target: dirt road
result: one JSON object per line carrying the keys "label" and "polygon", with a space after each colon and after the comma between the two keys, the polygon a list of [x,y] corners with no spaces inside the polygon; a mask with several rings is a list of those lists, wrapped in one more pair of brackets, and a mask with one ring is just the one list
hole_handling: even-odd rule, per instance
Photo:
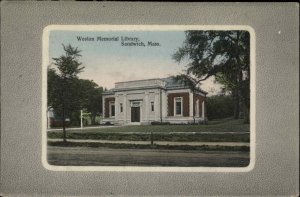
{"label": "dirt road", "polygon": [[249,152],[225,151],[194,151],[172,150],[163,150],[141,149],[118,149],[100,148],[78,147],[64,147],[48,146],[48,162],[52,165],[58,165],[89,166],[180,166],[185,167],[190,166],[205,167],[203,166],[218,167],[243,167],[249,165]]}
{"label": "dirt road", "polygon": [[[206,145],[213,146],[248,146],[251,144],[248,142],[185,142],[163,141],[155,141],[154,144],[161,145],[181,145],[200,146]],[[152,142],[148,141],[138,141],[118,140],[100,140],[80,139],[68,139],[68,142],[79,142],[84,143],[82,142],[91,143],[101,143],[120,144],[148,144],[148,145]],[[62,141],[62,139],[48,139],[49,142],[58,142]]]}

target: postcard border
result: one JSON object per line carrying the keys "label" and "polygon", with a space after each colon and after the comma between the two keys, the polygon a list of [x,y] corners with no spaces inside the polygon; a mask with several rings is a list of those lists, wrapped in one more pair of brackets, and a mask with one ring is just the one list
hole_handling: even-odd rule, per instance
{"label": "postcard border", "polygon": [[[255,142],[256,136],[256,110],[255,106],[256,96],[256,42],[255,31],[250,25],[48,25],[43,29],[42,44],[42,122],[42,163],[44,168],[51,171],[103,171],[132,172],[248,172],[254,169],[256,152]],[[147,167],[125,166],[60,166],[50,165],[47,160],[47,120],[46,116],[47,104],[47,68],[49,60],[49,33],[54,30],[71,31],[163,31],[196,30],[244,30],[250,32],[250,112],[250,161],[248,167]]]}

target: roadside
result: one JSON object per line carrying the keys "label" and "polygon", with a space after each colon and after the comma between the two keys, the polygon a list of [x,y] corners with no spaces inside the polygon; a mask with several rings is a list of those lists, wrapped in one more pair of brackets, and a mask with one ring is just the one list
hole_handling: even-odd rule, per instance
{"label": "roadside", "polygon": [[93,142],[75,142],[67,141],[69,142],[57,141],[48,141],[48,147],[54,146],[65,147],[82,147],[103,148],[125,149],[141,149],[162,150],[188,150],[209,151],[241,151],[248,152],[250,151],[250,147],[246,145],[247,146],[235,146],[209,145],[205,144],[201,145],[173,144],[174,145],[166,144],[145,144],[127,143],[129,144],[123,143],[113,143],[107,142],[109,143]]}
{"label": "roadside", "polygon": [[[137,132],[129,132],[125,131],[115,132],[102,132],[98,130],[97,131],[87,132],[67,131],[66,135],[68,140],[73,140],[77,139],[80,140],[98,140],[121,141],[148,141],[148,142],[152,141],[156,142],[157,141],[180,142],[250,142],[250,133],[244,133],[236,132],[234,133],[230,132],[226,133],[220,132],[210,132],[206,133],[198,132],[164,132],[162,129],[162,132],[143,132],[145,131]],[[63,133],[61,132],[47,132],[48,139],[63,139]]]}
{"label": "roadside", "polygon": [[209,151],[187,150],[164,150],[142,149],[137,148],[133,151],[132,149],[97,148],[83,147],[68,147],[50,146],[48,149],[48,162],[50,165],[73,166],[163,166],[197,167],[201,166],[202,167],[246,167],[249,163],[250,159],[249,152],[235,151]]}
{"label": "roadside", "polygon": [[[154,145],[155,144],[160,145],[182,145],[197,146],[201,146],[205,145],[210,146],[249,146],[250,143],[246,142],[184,142],[164,141],[155,141]],[[121,140],[123,141],[115,140],[116,141],[108,140],[100,140],[80,139],[68,139],[68,142],[72,142],[91,143],[102,143],[121,144],[150,144],[149,141],[129,141]],[[48,139],[48,142],[60,142],[63,140],[61,139]]]}

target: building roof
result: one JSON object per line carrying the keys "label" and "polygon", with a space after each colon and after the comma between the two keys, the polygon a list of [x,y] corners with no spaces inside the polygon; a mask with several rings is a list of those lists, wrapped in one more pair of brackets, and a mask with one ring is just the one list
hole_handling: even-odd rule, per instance
{"label": "building roof", "polygon": [[[177,80],[176,81],[173,77],[169,77],[167,78],[162,78],[162,81],[163,79],[166,83],[166,84],[165,88],[168,89],[175,89],[188,88],[190,87],[188,87],[184,84],[185,83]],[[207,92],[203,90],[198,87],[195,89],[202,93],[207,94]]]}
{"label": "building roof", "polygon": [[185,85],[183,82],[178,81],[171,77],[167,77],[169,78],[162,78],[162,80],[166,82],[166,86],[165,84],[166,89],[172,89],[178,87],[182,88],[186,86]]}
{"label": "building roof", "polygon": [[[103,94],[114,94],[114,92],[121,91],[131,90],[144,89],[148,89],[159,88],[167,90],[182,89],[189,89],[189,87],[187,86],[182,82],[176,80],[172,77],[168,77],[166,78],[162,78],[148,79],[131,81],[119,82],[116,83],[115,88],[113,88],[104,92]],[[196,89],[203,94],[207,94],[208,93],[199,88]]]}

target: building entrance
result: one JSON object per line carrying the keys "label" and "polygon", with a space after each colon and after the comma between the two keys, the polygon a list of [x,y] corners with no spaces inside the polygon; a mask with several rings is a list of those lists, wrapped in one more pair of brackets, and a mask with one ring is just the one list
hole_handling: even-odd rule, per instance
{"label": "building entrance", "polygon": [[140,122],[140,107],[131,107],[131,122]]}

